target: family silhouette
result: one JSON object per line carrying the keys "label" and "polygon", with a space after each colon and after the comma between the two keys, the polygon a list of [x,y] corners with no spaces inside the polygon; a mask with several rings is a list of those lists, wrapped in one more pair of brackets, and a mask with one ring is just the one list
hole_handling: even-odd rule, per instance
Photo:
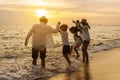
{"label": "family silhouette", "polygon": [[62,51],[63,56],[67,62],[69,66],[70,65],[72,64],[72,63],[69,56],[70,56],[72,51],[75,50],[76,54],[77,54],[76,58],[77,60],[80,56],[79,51],[78,53],[78,49],[81,45],[82,49],[82,62],[85,63],[89,63],[89,56],[87,51],[90,41],[90,36],[89,31],[90,27],[86,19],[82,19],[81,21],[77,20],[73,20],[73,23],[76,25],[69,28],[69,30],[73,35],[74,40],[74,44],[70,44],[68,34],[68,25],[66,24],[64,24],[60,22],[58,22],[56,27],[54,30],[51,26],[47,25],[48,21],[49,20],[45,17],[47,16],[44,16],[40,17],[39,21],[41,22],[37,24],[34,24],[28,33],[25,40],[25,46],[27,46],[28,42],[30,37],[32,36],[32,63],[35,67],[37,64],[38,55],[40,52],[41,65],[42,69],[45,69],[45,62],[46,56],[47,42],[49,38],[48,39],[48,35],[52,34],[53,33],[58,33],[58,32],[60,33],[63,46]]}

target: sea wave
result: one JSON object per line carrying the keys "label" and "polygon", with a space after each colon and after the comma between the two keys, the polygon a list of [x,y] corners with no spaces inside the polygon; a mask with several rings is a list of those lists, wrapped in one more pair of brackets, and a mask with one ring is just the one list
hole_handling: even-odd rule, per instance
{"label": "sea wave", "polygon": [[[4,54],[8,53],[10,54],[17,53],[21,53],[26,52],[26,49],[24,45],[25,38],[27,33],[30,29],[30,27],[29,26],[21,25],[2,25],[4,26],[0,26],[0,52],[1,50],[0,54]],[[92,53],[96,52],[110,49],[118,47],[120,47],[120,34],[119,36],[120,30],[120,26],[92,26],[92,29],[90,29],[91,43],[90,43],[88,51],[91,53]],[[61,48],[62,46],[62,42],[61,37],[59,33],[53,35],[56,47],[54,48]],[[69,34],[69,39],[71,46],[74,43],[73,36],[68,30]],[[28,45],[31,49],[31,40],[29,40],[29,45]],[[61,49],[58,49],[59,52],[61,52]]]}
{"label": "sea wave", "polygon": [[117,48],[120,47],[120,39],[116,39],[112,40],[108,40],[101,42],[96,43],[98,44],[91,44],[92,48],[93,49],[89,49],[90,54],[91,53],[95,53],[96,52],[108,50],[113,48]]}

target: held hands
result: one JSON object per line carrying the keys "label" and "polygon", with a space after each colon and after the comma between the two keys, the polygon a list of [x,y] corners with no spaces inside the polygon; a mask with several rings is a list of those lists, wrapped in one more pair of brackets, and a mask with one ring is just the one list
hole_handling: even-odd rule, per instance
{"label": "held hands", "polygon": [[74,20],[71,22],[76,23]]}
{"label": "held hands", "polygon": [[61,22],[58,22],[56,26],[56,31],[59,32],[59,29]]}
{"label": "held hands", "polygon": [[60,23],[62,22],[58,22],[58,25],[62,24]]}

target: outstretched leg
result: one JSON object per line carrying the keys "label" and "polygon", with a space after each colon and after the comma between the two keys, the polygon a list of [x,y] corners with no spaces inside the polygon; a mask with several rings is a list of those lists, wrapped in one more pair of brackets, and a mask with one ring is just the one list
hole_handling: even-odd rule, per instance
{"label": "outstretched leg", "polygon": [[76,58],[77,60],[80,56],[78,52],[77,47],[74,47],[74,49],[77,55]]}
{"label": "outstretched leg", "polygon": [[71,60],[69,58],[68,54],[63,54],[64,58],[65,58],[69,65],[71,65]]}

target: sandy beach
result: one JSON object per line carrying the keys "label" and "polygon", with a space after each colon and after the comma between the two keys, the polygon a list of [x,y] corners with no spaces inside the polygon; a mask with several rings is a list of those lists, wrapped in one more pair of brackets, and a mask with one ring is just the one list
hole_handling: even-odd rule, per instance
{"label": "sandy beach", "polygon": [[120,80],[120,63],[119,65],[120,57],[119,59],[120,53],[120,48],[115,48],[110,50],[98,52],[94,54],[93,54],[91,59],[92,59],[89,64],[90,65],[82,64],[82,65],[79,70],[79,72],[75,72],[71,73],[68,72],[67,74],[65,73],[58,75],[56,75],[56,76],[49,79],[50,80]]}

